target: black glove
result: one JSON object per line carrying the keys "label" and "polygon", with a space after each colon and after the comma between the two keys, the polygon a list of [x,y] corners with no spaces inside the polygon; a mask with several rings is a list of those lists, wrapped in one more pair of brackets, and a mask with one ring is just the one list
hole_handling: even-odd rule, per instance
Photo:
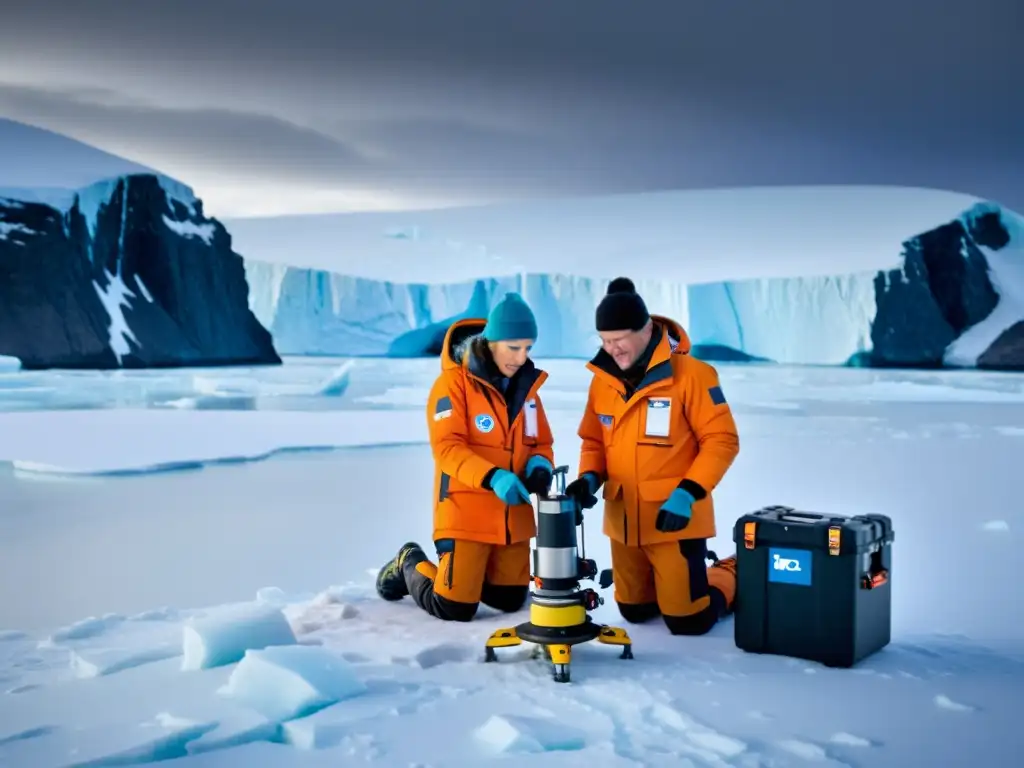
{"label": "black glove", "polygon": [[524,485],[530,493],[546,497],[549,493],[553,478],[553,468],[548,460],[542,456],[536,455],[530,458],[526,466]]}
{"label": "black glove", "polygon": [[565,493],[576,501],[577,506],[576,519],[576,526],[580,525],[583,520],[582,510],[594,507],[597,503],[596,492],[600,485],[599,477],[588,471],[565,487]]}

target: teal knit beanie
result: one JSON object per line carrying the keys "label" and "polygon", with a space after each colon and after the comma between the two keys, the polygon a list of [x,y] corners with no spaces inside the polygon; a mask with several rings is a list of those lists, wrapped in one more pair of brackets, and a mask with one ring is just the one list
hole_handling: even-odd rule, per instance
{"label": "teal knit beanie", "polygon": [[524,339],[536,340],[538,333],[537,324],[533,312],[518,293],[510,292],[492,308],[483,332],[483,337],[490,342]]}

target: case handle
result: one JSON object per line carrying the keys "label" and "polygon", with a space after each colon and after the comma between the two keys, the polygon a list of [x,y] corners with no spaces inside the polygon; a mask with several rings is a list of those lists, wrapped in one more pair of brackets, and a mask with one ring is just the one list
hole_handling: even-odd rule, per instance
{"label": "case handle", "polygon": [[824,515],[813,513],[792,512],[781,515],[780,514],[779,521],[798,522],[815,522],[824,519]]}

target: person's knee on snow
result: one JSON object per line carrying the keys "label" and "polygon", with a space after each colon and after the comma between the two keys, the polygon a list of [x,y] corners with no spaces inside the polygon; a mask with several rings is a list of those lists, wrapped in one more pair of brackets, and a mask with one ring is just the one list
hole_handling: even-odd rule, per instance
{"label": "person's knee on snow", "polygon": [[720,615],[726,615],[732,612],[737,588],[736,567],[736,556],[732,555],[721,560],[716,559],[714,563],[706,570],[713,601],[717,602],[721,611]]}
{"label": "person's knee on snow", "polygon": [[660,610],[656,602],[637,604],[617,602],[617,606],[622,617],[627,623],[638,624],[648,622],[660,615]]}
{"label": "person's knee on snow", "polygon": [[491,608],[507,613],[513,613],[523,608],[528,597],[529,589],[527,585],[497,585],[485,583],[482,590],[481,603]]}
{"label": "person's knee on snow", "polygon": [[[417,605],[432,616],[441,620],[469,622],[475,617],[481,603],[504,612],[514,612],[522,607],[528,594],[529,572],[529,541],[508,545],[491,545],[467,540],[441,539],[436,542],[437,563],[432,562],[418,545],[406,544],[394,560],[382,569],[378,582],[378,590],[385,599],[395,600],[409,593]],[[393,585],[395,571],[400,574],[403,582],[401,588]]]}
{"label": "person's knee on snow", "polygon": [[[663,619],[671,634],[676,635],[704,635],[714,627],[719,620],[730,613],[736,588],[735,564],[736,560],[735,555],[723,560],[716,560],[711,566],[704,568],[700,565],[704,575],[695,592],[703,592],[708,597],[708,603],[703,609],[688,615],[664,615]],[[696,573],[699,562],[703,563],[707,556],[706,543],[701,541],[690,544],[689,557]]]}
{"label": "person's knee on snow", "polygon": [[479,588],[474,596],[473,586],[454,585],[451,556],[454,551],[454,540],[437,541],[438,565],[431,561],[419,547],[399,553],[401,571],[409,594],[417,605],[432,616],[441,620],[467,622],[475,618],[479,605]]}
{"label": "person's knee on snow", "polygon": [[677,616],[663,615],[663,620],[671,635],[692,636],[697,636],[706,634],[714,627],[718,620],[713,607],[709,606],[695,614],[688,616]]}

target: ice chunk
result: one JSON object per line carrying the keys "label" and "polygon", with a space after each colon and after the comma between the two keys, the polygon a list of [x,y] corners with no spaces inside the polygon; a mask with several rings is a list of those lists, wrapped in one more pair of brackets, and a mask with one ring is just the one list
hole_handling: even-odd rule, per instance
{"label": "ice chunk", "polygon": [[220,692],[250,707],[272,721],[282,721],[305,716],[343,700],[358,696],[366,692],[366,686],[356,677],[350,664],[339,655],[318,646],[290,645],[248,651]]}
{"label": "ice chunk", "polygon": [[139,622],[162,621],[170,621],[178,618],[179,614],[176,608],[166,607],[152,609],[138,613],[129,617],[131,621]]}
{"label": "ice chunk", "polygon": [[486,749],[496,754],[519,753],[527,752],[532,753],[561,750],[579,750],[585,748],[585,735],[577,729],[554,719],[507,715],[494,715],[474,731],[474,738]]}
{"label": "ice chunk", "polygon": [[175,657],[181,653],[181,648],[170,644],[163,644],[148,648],[84,648],[70,652],[70,666],[73,673],[77,678],[93,678],[111,674],[147,664]]}
{"label": "ice chunk", "polygon": [[16,735],[21,738],[3,745],[3,765],[48,768],[75,766],[82,768],[105,768],[109,766],[141,765],[183,757],[186,753],[188,743],[217,727],[216,722],[194,723],[185,721],[170,723],[129,721],[125,723],[105,723],[76,728],[65,728],[46,725]]}
{"label": "ice chunk", "polygon": [[21,363],[18,358],[10,356],[0,355],[0,372],[13,371],[21,370]]}
{"label": "ice chunk", "polygon": [[277,608],[282,608],[286,606],[288,601],[287,596],[284,591],[277,587],[266,587],[258,590],[256,599],[259,603]]}
{"label": "ice chunk", "polygon": [[28,635],[24,632],[19,630],[0,630],[0,642],[19,640],[26,639]]}
{"label": "ice chunk", "polygon": [[339,366],[331,375],[327,380],[322,383],[318,391],[320,395],[324,396],[339,397],[343,396],[349,387],[350,379],[350,372],[354,365],[354,361],[349,360]]}
{"label": "ice chunk", "polygon": [[271,606],[258,606],[247,610],[237,611],[226,611],[213,616],[190,620],[184,627],[182,670],[205,669],[234,663],[242,659],[247,651],[261,649],[271,646],[282,646],[295,644],[297,640],[284,614],[278,609]]}
{"label": "ice chunk", "polygon": [[359,699],[351,699],[324,708],[310,716],[292,720],[281,725],[281,741],[297,749],[304,750],[334,749],[358,733],[366,724],[390,717],[397,717],[405,713],[391,701],[370,695]]}
{"label": "ice chunk", "polygon": [[48,647],[69,641],[89,639],[103,634],[124,621],[124,616],[117,614],[107,614],[100,617],[89,617],[57,630],[47,639],[40,643],[40,647]]}

